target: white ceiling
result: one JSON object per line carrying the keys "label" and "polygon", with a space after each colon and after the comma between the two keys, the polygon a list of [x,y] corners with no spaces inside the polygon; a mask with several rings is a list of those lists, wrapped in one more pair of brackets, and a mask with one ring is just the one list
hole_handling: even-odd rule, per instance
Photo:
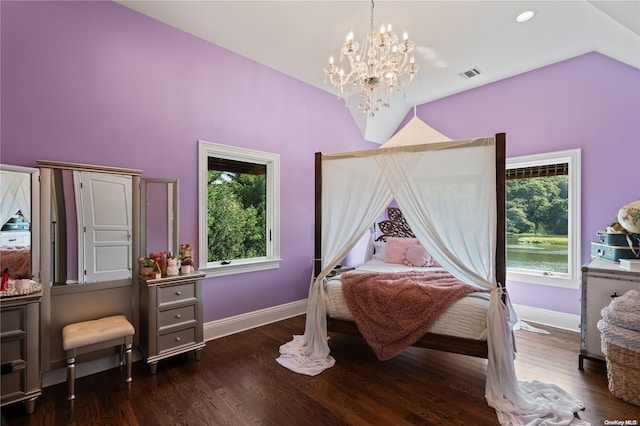
{"label": "white ceiling", "polygon": [[[358,103],[349,101],[349,107],[366,140],[382,143],[391,137],[406,114],[414,106],[590,52],[596,51],[629,65],[640,69],[640,0],[614,1],[526,1],[449,1],[376,1],[374,10],[375,26],[391,22],[395,31],[401,35],[405,30],[418,47],[416,61],[420,67],[417,80],[392,99],[391,108],[382,110],[371,119],[354,106]],[[330,55],[339,58],[339,51],[347,33],[352,30],[357,40],[363,37],[370,24],[370,1],[177,1],[140,0],[117,2],[139,12],[327,91],[333,90],[324,80],[323,69]],[[516,14],[532,8],[538,13],[531,21],[520,24],[515,21]],[[470,79],[463,79],[457,74],[472,68],[478,68],[482,73]]]}

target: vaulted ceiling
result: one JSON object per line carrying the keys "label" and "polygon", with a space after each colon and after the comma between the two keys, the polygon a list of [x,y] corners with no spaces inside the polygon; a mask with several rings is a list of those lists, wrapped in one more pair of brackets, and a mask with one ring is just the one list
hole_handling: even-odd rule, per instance
{"label": "vaulted ceiling", "polygon": [[[359,95],[352,96],[346,103],[366,140],[382,143],[390,137],[410,109],[421,104],[590,52],[596,51],[640,70],[640,0],[614,1],[526,1],[449,1],[376,1],[374,11],[376,28],[385,23],[392,23],[395,31],[400,34],[406,30],[417,46],[416,61],[420,67],[417,80],[392,98],[391,105],[370,118],[357,108]],[[169,1],[139,0],[135,1],[117,1],[125,6],[324,90],[333,92],[333,88],[325,81],[323,70],[330,56],[338,57],[347,32],[353,31],[357,40],[365,35],[371,20],[371,1]],[[517,23],[515,17],[524,10],[533,10],[537,13],[529,22]],[[463,78],[460,74],[475,68],[481,73],[471,78]]]}

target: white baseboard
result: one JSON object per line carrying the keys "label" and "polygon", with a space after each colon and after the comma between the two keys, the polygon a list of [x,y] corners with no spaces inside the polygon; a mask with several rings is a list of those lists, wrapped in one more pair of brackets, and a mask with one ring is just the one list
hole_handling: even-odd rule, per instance
{"label": "white baseboard", "polygon": [[523,305],[513,304],[513,306],[520,320],[527,321],[575,332],[580,332],[580,316],[578,315],[570,314]]}
{"label": "white baseboard", "polygon": [[289,318],[306,313],[307,307],[307,299],[289,303],[243,314],[214,321],[209,322],[204,324],[204,340],[207,341],[219,338]]}

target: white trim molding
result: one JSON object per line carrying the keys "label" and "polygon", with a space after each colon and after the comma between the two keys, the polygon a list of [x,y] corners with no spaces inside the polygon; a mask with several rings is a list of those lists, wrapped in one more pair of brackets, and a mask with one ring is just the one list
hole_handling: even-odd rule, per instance
{"label": "white trim molding", "polygon": [[307,299],[293,302],[235,316],[209,322],[204,324],[204,340],[207,341],[223,337],[289,318],[300,315],[305,314],[307,309]]}
{"label": "white trim molding", "polygon": [[580,332],[580,315],[576,315],[523,305],[513,304],[513,306],[520,320],[533,322],[538,324],[545,325],[578,333]]}
{"label": "white trim molding", "polygon": [[568,273],[553,273],[542,271],[520,269],[507,267],[507,280],[531,283],[550,286],[575,289],[580,289],[581,268],[581,149],[571,149],[562,151],[506,158],[506,169],[512,169],[544,165],[565,163],[569,165],[568,178],[568,269]]}

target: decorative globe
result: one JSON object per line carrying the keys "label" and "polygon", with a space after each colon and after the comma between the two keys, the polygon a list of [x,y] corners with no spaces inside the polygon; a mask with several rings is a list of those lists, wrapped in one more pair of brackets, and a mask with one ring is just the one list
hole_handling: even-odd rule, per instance
{"label": "decorative globe", "polygon": [[640,200],[636,200],[622,207],[619,211],[617,217],[618,222],[624,229],[630,233],[640,233]]}

